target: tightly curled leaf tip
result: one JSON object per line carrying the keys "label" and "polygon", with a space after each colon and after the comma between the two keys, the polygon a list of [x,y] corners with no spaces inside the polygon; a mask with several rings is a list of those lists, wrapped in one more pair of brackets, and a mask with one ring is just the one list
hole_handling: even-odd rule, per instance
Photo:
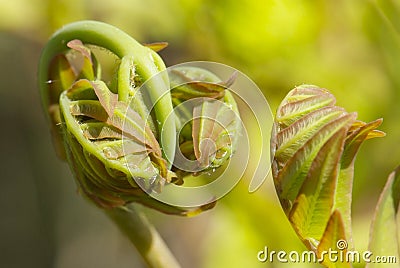
{"label": "tightly curled leaf tip", "polygon": [[90,63],[92,63],[91,58],[91,54],[90,50],[86,47],[85,47],[81,41],[82,40],[75,39],[70,41],[67,44],[68,47],[72,49],[80,52],[84,56],[90,60]]}

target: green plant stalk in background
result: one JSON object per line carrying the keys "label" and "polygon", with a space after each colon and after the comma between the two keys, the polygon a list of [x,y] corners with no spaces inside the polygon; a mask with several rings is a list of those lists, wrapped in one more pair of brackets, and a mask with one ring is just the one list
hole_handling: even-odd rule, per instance
{"label": "green plant stalk in background", "polygon": [[105,212],[116,224],[119,228],[135,246],[149,267],[167,267],[176,268],[181,266],[179,264],[156,230],[142,213],[134,210],[131,206],[129,209],[125,208],[117,208],[105,210]]}

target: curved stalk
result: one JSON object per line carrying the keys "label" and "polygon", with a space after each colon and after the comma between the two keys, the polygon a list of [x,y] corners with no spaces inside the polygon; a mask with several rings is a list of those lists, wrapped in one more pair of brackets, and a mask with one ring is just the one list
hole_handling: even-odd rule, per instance
{"label": "curved stalk", "polygon": [[130,207],[129,209],[125,208],[117,208],[104,210],[107,215],[119,228],[134,245],[148,266],[154,268],[161,268],[165,267],[172,268],[176,268],[180,267],[177,261],[158,233],[141,212]]}

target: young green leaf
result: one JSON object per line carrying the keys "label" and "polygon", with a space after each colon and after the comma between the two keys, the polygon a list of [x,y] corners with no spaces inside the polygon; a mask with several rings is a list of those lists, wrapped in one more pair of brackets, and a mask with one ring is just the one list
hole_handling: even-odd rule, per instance
{"label": "young green leaf", "polygon": [[395,171],[391,173],[380,197],[377,205],[372,223],[370,232],[369,251],[372,251],[373,257],[382,256],[395,258],[396,263],[390,263],[382,264],[371,262],[366,265],[367,268],[382,267],[398,267],[398,263],[400,259],[400,208],[399,204],[400,196],[400,166]]}
{"label": "young green leaf", "polygon": [[[375,129],[382,123],[381,119],[368,123],[356,121],[357,113],[348,113],[342,108],[335,106],[336,101],[333,95],[326,90],[314,86],[304,85],[291,90],[278,108],[271,140],[271,153],[273,157],[272,169],[275,187],[282,206],[298,236],[308,248],[315,251],[334,244],[339,237],[345,240],[352,249],[351,220],[351,194],[354,169],[354,159],[361,144],[364,140],[375,137],[381,137],[385,134]],[[330,267],[342,267],[327,263],[323,263]]]}
{"label": "young green leaf", "polygon": [[346,139],[345,149],[343,153],[340,165],[340,170],[336,188],[334,208],[338,210],[341,214],[345,228],[345,232],[349,245],[352,246],[351,223],[351,201],[354,167],[354,161],[357,153],[361,145],[365,140],[376,137],[381,137],[385,136],[385,133],[375,129],[381,125],[383,119],[379,119],[369,123],[359,122],[355,122],[350,128],[348,136]]}
{"label": "young green leaf", "polygon": [[[238,73],[234,73],[228,80],[224,82],[212,73],[204,69],[193,67],[179,67],[171,71],[171,94],[176,113],[182,125],[179,138],[180,142],[180,150],[185,157],[195,162],[196,175],[206,171],[220,167],[230,158],[236,149],[236,142],[241,128],[237,105],[228,87],[233,83]],[[182,176],[186,176],[187,172],[176,171]]]}
{"label": "young green leaf", "polygon": [[89,80],[94,80],[97,75],[95,68],[95,64],[96,62],[90,50],[90,49],[85,46],[84,45],[81,40],[75,39],[75,40],[68,41],[67,46],[78,53],[82,56],[83,60],[82,64],[74,64],[72,65],[75,70],[75,73],[80,74],[81,79],[82,78],[86,78]]}
{"label": "young green leaf", "polygon": [[[319,151],[312,163],[299,193],[296,198],[292,209],[290,213],[289,218],[301,239],[312,243],[321,239],[332,212],[331,209],[333,206],[335,189],[338,170],[338,165],[342,152],[346,133],[346,129],[342,128],[337,131],[324,145]],[[313,245],[316,247],[319,245]]]}
{"label": "young green leaf", "polygon": [[153,43],[148,43],[144,44],[144,46],[149,48],[156,52],[158,52],[162,50],[168,46],[168,43],[166,42],[155,42]]}
{"label": "young green leaf", "polygon": [[[348,245],[346,240],[343,222],[339,211],[335,210],[331,215],[325,230],[323,236],[317,249],[317,255],[320,260],[322,259],[322,264],[327,267],[336,268],[347,268],[352,267],[350,260],[346,259],[347,253],[347,249]],[[329,251],[338,251],[337,261],[331,260],[328,255]],[[339,256],[344,256],[344,258],[340,258]]]}
{"label": "young green leaf", "polygon": [[201,167],[207,168],[212,167],[217,160],[226,155],[218,155],[218,152],[224,151],[225,154],[230,154],[231,150],[232,141],[228,130],[229,126],[234,125],[235,123],[236,116],[234,112],[220,101],[206,101],[206,100],[194,108],[193,113],[193,126],[192,131],[194,150],[195,155]]}
{"label": "young green leaf", "polygon": [[[279,195],[282,200],[288,200],[291,204],[298,194],[300,188],[312,164],[312,162],[323,145],[329,140],[332,135],[342,128],[348,128],[353,120],[355,119],[355,114],[345,114],[335,120],[334,118],[322,125],[320,129],[303,144],[301,144],[295,153],[289,158],[282,158],[279,153],[275,153],[275,163],[279,163],[283,165],[282,169],[274,171],[276,172],[275,179],[276,183],[279,187]],[[281,153],[288,155],[287,151]],[[290,207],[286,208],[290,210]]]}

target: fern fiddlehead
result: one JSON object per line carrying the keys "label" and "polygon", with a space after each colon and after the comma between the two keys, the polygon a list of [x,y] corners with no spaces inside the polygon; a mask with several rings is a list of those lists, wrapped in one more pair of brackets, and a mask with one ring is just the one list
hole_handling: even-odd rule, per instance
{"label": "fern fiddlehead", "polygon": [[[39,86],[42,98],[42,104],[50,127],[54,145],[60,158],[67,161],[74,175],[79,189],[83,196],[103,210],[132,242],[150,267],[179,267],[178,263],[158,234],[140,211],[128,204],[138,203],[168,214],[191,216],[213,207],[216,199],[200,204],[182,206],[160,201],[149,193],[162,191],[166,184],[182,184],[184,176],[197,174],[222,166],[235,150],[236,136],[239,126],[237,117],[238,112],[235,101],[226,89],[233,81],[220,82],[216,76],[201,68],[183,68],[176,70],[171,83],[164,62],[156,52],[165,47],[165,43],[142,45],[116,27],[96,21],[81,21],[64,26],[52,36],[43,50],[39,65]],[[93,46],[110,52],[118,58],[117,69],[110,80],[103,80],[101,66],[92,50]],[[177,150],[193,165],[188,168],[175,163]],[[189,100],[196,105],[180,108],[176,107]],[[180,124],[185,124],[184,130],[180,131]],[[222,121],[224,125],[218,125],[215,121]]]}
{"label": "fern fiddlehead", "polygon": [[[209,83],[196,81],[209,72],[198,68],[193,76],[193,71],[181,70],[179,76],[185,80],[186,85],[171,84],[174,88],[171,99],[169,78],[164,63],[155,50],[162,48],[163,44],[144,46],[120,30],[107,24],[91,21],[85,21],[67,25],[52,36],[43,51],[40,63],[39,78],[43,106],[46,112],[53,136],[55,145],[60,156],[66,158],[72,169],[82,193],[97,205],[103,208],[119,207],[132,202],[138,202],[166,213],[181,215],[193,214],[212,207],[212,203],[201,207],[178,207],[160,202],[148,195],[148,191],[160,191],[164,184],[173,183],[182,183],[182,177],[189,172],[181,172],[178,167],[171,171],[177,146],[177,122],[173,110],[177,103],[193,98],[208,97],[202,105],[210,106],[203,110],[214,110],[218,113],[220,107],[209,105],[215,100],[229,103],[230,107],[236,107],[233,98],[225,91],[226,85],[220,84],[215,76]],[[200,131],[198,125],[207,126],[202,119],[190,123],[194,140],[190,142],[186,136],[185,143],[179,147],[193,156],[201,170],[218,167],[231,155],[233,143],[230,134],[223,131],[196,135],[195,131]],[[88,45],[104,48],[119,57],[119,65],[114,80],[111,84],[101,79],[101,66]],[[216,147],[212,152],[207,150],[202,141],[213,136]],[[146,81],[146,92],[137,90]],[[183,91],[179,94],[183,87],[191,89],[191,94]],[[204,95],[204,90],[212,93]],[[150,108],[146,101],[151,103]]]}

